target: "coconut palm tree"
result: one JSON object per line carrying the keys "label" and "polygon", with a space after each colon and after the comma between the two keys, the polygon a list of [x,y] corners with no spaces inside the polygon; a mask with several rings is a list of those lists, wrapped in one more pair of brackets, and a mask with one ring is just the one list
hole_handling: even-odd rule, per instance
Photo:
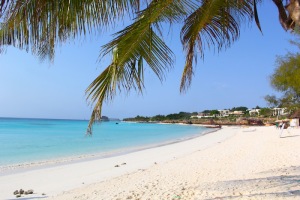
{"label": "coconut palm tree", "polygon": [[[103,102],[113,98],[118,90],[124,89],[128,91],[135,90],[142,92],[144,87],[143,74],[145,67],[151,69],[161,81],[165,74],[173,65],[175,56],[162,39],[162,32],[166,24],[182,24],[181,37],[182,44],[186,55],[186,62],[182,74],[180,90],[184,93],[191,83],[195,64],[197,60],[197,54],[203,59],[205,48],[214,48],[218,51],[228,47],[239,38],[241,24],[254,19],[259,29],[261,30],[256,6],[263,0],[80,0],[0,0],[0,51],[4,52],[7,46],[12,46],[29,51],[43,59],[54,60],[55,48],[69,40],[92,33],[100,34],[109,28],[115,28],[116,23],[128,18],[133,19],[131,24],[114,34],[114,39],[102,47],[100,57],[112,55],[111,62],[86,90],[87,97],[94,106],[87,132],[91,134],[93,121],[101,119],[101,110]],[[280,23],[285,30],[294,30],[300,23],[299,0],[272,0],[278,9]]]}

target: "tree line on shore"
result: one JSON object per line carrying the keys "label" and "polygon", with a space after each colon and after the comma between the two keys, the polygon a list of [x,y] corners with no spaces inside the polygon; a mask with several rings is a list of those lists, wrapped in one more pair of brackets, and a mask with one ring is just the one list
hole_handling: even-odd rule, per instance
{"label": "tree line on shore", "polygon": [[[124,118],[123,121],[147,122],[179,122],[189,120],[187,121],[193,120],[194,122],[197,117],[196,117],[199,113],[197,112],[178,112],[180,113],[176,113],[164,115],[159,114],[151,117],[137,115],[136,117]],[[262,108],[256,105],[255,109],[260,109],[260,116],[265,117],[272,117],[272,109],[270,108]],[[230,109],[226,109],[232,112],[235,111],[243,111],[244,113],[245,114],[241,117],[250,117],[249,110],[248,108],[244,106],[239,106],[241,107],[234,107]],[[205,113],[206,113],[212,116],[211,118],[215,118],[216,114],[220,114],[219,110],[214,109],[212,110],[205,110],[200,113]],[[226,117],[222,117],[226,120],[235,121],[239,117],[235,116],[230,116]],[[199,118],[198,121],[202,121]]]}

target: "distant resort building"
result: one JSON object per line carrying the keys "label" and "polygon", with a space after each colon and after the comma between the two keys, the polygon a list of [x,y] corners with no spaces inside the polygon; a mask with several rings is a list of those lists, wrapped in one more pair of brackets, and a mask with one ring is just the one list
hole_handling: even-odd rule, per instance
{"label": "distant resort building", "polygon": [[273,116],[277,116],[288,115],[289,113],[287,109],[285,108],[274,108],[272,109],[273,113]]}
{"label": "distant resort building", "polygon": [[242,111],[234,111],[229,114],[231,115],[244,115],[244,112]]}
{"label": "distant resort building", "polygon": [[259,116],[260,114],[260,110],[262,109],[250,109],[252,110],[247,110],[249,111],[249,115],[252,116]]}
{"label": "distant resort building", "polygon": [[197,119],[204,118],[210,118],[215,116],[210,115],[210,113],[199,112],[198,115],[194,116],[191,116],[191,118],[199,118]]}
{"label": "distant resort building", "polygon": [[201,113],[197,113],[199,114],[195,117],[200,118],[210,117],[212,116],[208,113],[199,112]]}
{"label": "distant resort building", "polygon": [[[275,108],[271,109],[272,111],[272,116],[281,116],[288,115],[289,113],[287,109],[288,108]],[[249,115],[252,116],[259,116],[260,114],[261,109],[250,109],[252,110],[247,110],[249,111]]]}
{"label": "distant resort building", "polygon": [[242,111],[235,111],[231,112],[231,111],[226,109],[224,110],[218,110],[219,114],[215,114],[211,115],[210,113],[202,112],[198,113],[198,115],[197,116],[193,116],[190,118],[212,118],[217,117],[221,118],[223,117],[227,117],[231,115],[236,115],[241,116],[239,115],[244,115],[244,112]]}
{"label": "distant resort building", "polygon": [[220,117],[228,117],[230,113],[230,111],[226,109],[227,110],[218,110],[220,114],[219,113]]}
{"label": "distant resort building", "polygon": [[[245,112],[243,111],[231,111],[227,109],[223,109],[225,110],[218,110],[219,113],[217,114],[211,114],[208,112],[199,112],[198,115],[191,116],[191,118],[199,118],[197,119],[204,118],[214,118],[218,117],[219,118],[231,116],[241,116],[245,115]],[[281,116],[289,114],[288,110],[285,108],[273,108],[272,111],[272,116]],[[250,109],[246,111],[248,111],[250,116],[260,116],[261,109]]]}

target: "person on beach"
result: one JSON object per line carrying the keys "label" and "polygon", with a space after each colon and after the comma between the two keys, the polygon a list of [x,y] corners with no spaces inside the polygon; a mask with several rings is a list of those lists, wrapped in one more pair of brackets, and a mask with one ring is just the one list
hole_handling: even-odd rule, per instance
{"label": "person on beach", "polygon": [[281,128],[283,124],[283,121],[280,121],[279,126],[279,128]]}

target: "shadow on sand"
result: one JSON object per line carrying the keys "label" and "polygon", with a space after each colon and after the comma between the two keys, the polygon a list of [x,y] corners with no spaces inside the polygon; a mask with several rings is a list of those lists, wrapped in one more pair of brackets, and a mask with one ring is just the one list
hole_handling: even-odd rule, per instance
{"label": "shadow on sand", "polygon": [[23,196],[18,198],[17,197],[12,199],[5,199],[8,200],[17,200],[15,199],[22,200],[30,200],[41,199],[48,198],[48,196],[38,197],[31,196],[33,197],[27,196]]}
{"label": "shadow on sand", "polygon": [[[209,186],[212,190],[212,193],[217,192],[213,195],[208,196],[215,196],[212,198],[204,198],[207,200],[235,199],[278,199],[289,198],[296,199],[300,199],[300,166],[290,166],[292,167],[276,169],[259,173],[266,175],[269,173],[279,172],[282,175],[276,176],[267,176],[264,178],[251,179],[241,180],[236,180],[220,182],[209,184]],[[225,191],[222,196],[219,192],[219,196],[217,191]]]}
{"label": "shadow on sand", "polygon": [[299,137],[300,135],[291,135],[289,136],[282,136],[279,138],[288,138],[295,137]]}

